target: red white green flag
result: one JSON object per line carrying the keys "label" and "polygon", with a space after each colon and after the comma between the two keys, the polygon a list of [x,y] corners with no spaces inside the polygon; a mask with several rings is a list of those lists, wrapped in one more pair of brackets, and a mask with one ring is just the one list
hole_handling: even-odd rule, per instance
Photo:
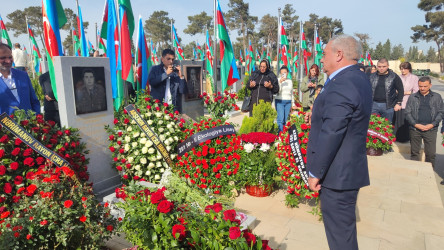
{"label": "red white green flag", "polygon": [[[213,76],[213,53],[211,39],[207,29],[206,36],[206,41],[205,45],[206,49],[206,69],[208,73],[212,78]],[[212,87],[214,87],[213,85]]]}
{"label": "red white green flag", "polygon": [[241,66],[243,62],[242,51],[243,50],[240,50],[240,55],[239,59]]}
{"label": "red white green flag", "polygon": [[299,60],[298,55],[298,50],[296,47],[295,49],[292,62],[292,67],[294,72],[297,73]]}
{"label": "red white green flag", "polygon": [[367,53],[366,59],[367,61],[367,65],[373,66],[373,64],[370,53],[368,51]]}
{"label": "red white green flag", "polygon": [[223,92],[228,86],[230,86],[240,79],[240,77],[237,68],[235,59],[234,52],[232,45],[224,19],[222,11],[220,7],[219,0],[217,3],[217,13],[216,17],[217,21],[217,27],[220,50],[221,66],[221,84]]}
{"label": "red white green flag", "polygon": [[176,30],[173,23],[172,27],[173,33],[173,47],[176,48],[176,54],[178,58],[178,60],[184,60],[184,57],[183,50],[180,45],[178,36],[177,35]]}
{"label": "red white green flag", "polygon": [[100,31],[98,31],[99,48],[100,49],[103,51],[103,54],[106,58],[106,46],[101,36],[100,35]]}
{"label": "red white green flag", "polygon": [[33,57],[33,65],[35,72],[39,72],[40,62],[41,56],[35,37],[31,28],[28,23],[27,27],[28,27],[29,40],[30,39],[32,47],[31,53]]}
{"label": "red white green flag", "polygon": [[253,47],[252,46],[251,41],[249,41],[249,48],[247,53],[248,53],[247,63],[247,67],[246,74],[251,75],[252,71],[253,73],[255,63],[255,59],[253,51]]}
{"label": "red white green flag", "polygon": [[120,49],[121,71],[121,75],[123,80],[133,83],[134,88],[134,80],[131,48],[132,46],[131,39],[133,35],[134,31],[134,18],[133,14],[130,0],[118,0],[119,5],[120,23]]}
{"label": "red white green flag", "polygon": [[1,28],[0,35],[0,43],[8,44],[12,49],[12,43],[9,36],[7,32],[7,30],[4,23],[0,15],[0,30]]}
{"label": "red white green flag", "polygon": [[315,30],[315,34],[316,40],[315,47],[316,55],[314,59],[314,63],[318,65],[320,67],[321,65],[320,61],[321,59],[323,54],[322,47],[318,34],[317,30]]}
{"label": "red white green flag", "polygon": [[51,82],[52,87],[55,98],[58,99],[54,67],[53,64],[53,58],[56,56],[63,56],[63,52],[60,34],[60,29],[67,21],[67,19],[62,6],[60,0],[42,0],[43,31],[44,38],[45,42],[45,46],[48,62],[48,66]]}
{"label": "red white green flag", "polygon": [[305,73],[307,76],[309,67],[308,62],[308,57],[312,56],[311,55],[311,53],[307,50],[307,46],[303,26],[302,27],[302,32],[301,30],[302,37],[301,44],[301,48],[303,51],[304,67]]}

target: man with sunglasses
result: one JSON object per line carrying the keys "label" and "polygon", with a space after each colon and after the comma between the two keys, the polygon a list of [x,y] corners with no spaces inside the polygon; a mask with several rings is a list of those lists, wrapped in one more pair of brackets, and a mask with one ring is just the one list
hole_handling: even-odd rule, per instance
{"label": "man with sunglasses", "polygon": [[40,113],[40,103],[36,95],[28,75],[26,72],[12,68],[13,60],[11,48],[5,44],[0,44],[0,114],[5,112],[10,115],[14,113],[16,109],[32,110],[38,114]]}

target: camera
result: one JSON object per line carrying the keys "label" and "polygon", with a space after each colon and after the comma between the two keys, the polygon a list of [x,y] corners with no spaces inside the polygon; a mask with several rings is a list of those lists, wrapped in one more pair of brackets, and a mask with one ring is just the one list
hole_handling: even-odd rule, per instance
{"label": "camera", "polygon": [[174,60],[172,66],[173,72],[177,72],[176,73],[180,71],[176,68],[180,66],[180,62],[178,60]]}

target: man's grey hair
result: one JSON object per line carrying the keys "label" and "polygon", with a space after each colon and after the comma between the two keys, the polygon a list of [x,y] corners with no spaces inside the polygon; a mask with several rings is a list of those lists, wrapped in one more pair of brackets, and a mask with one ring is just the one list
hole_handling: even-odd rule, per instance
{"label": "man's grey hair", "polygon": [[337,51],[339,50],[343,51],[345,59],[359,61],[360,58],[362,53],[362,47],[360,43],[352,36],[344,34],[341,35],[335,36],[330,39],[331,44],[332,48],[333,51]]}

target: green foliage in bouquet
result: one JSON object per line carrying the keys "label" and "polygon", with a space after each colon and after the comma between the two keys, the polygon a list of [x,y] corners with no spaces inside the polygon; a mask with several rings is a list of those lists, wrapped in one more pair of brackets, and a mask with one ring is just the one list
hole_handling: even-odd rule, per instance
{"label": "green foliage in bouquet", "polygon": [[254,104],[253,107],[252,117],[244,117],[239,133],[242,134],[246,134],[252,132],[259,132],[276,133],[278,126],[274,121],[276,120],[277,114],[276,110],[272,107],[270,103],[260,100],[258,105]]}
{"label": "green foliage in bouquet", "polygon": [[[369,125],[369,129],[381,135],[377,136],[368,132],[366,142],[366,148],[382,149],[384,151],[389,151],[392,147],[392,143],[396,141],[395,135],[393,133],[393,125],[389,122],[387,118],[384,118],[379,115],[372,114],[370,118]],[[381,138],[380,136],[384,136],[386,138]]]}
{"label": "green foliage in bouquet", "polygon": [[[200,249],[269,249],[268,241],[262,240],[247,229],[242,230],[239,225],[246,218],[245,214],[239,213],[227,205],[222,204],[204,196],[199,198],[200,202],[191,201],[188,197],[202,195],[197,189],[187,189],[186,194],[180,193],[182,186],[168,185],[168,189],[164,187],[157,189],[146,189],[141,186],[133,184],[116,190],[117,197],[123,200],[115,205],[125,211],[125,216],[118,219],[121,221],[120,228],[125,233],[128,240],[141,249],[187,249],[191,248]],[[209,202],[213,203],[204,206]]]}
{"label": "green foliage in bouquet", "polygon": [[39,85],[39,81],[38,77],[34,78],[31,78],[31,82],[34,89],[36,95],[38,99],[42,104],[44,100],[44,95],[43,90],[40,84]]}
{"label": "green foliage in bouquet", "polygon": [[[298,132],[299,142],[304,163],[306,164],[306,152],[308,141],[308,137],[310,129],[310,126],[304,123],[304,117],[305,113],[299,111],[297,114],[291,115],[289,121],[285,127],[284,125],[283,131],[279,134],[278,139],[276,158],[277,167],[280,173],[282,181],[286,183],[287,187],[286,204],[292,207],[297,207],[300,202],[315,199],[315,204],[318,204],[318,199],[319,193],[311,191],[304,182],[299,171],[299,167],[296,163],[295,158],[291,150],[289,143],[289,136],[288,129],[295,124]],[[316,205],[313,210],[313,213],[319,214],[319,207]]]}
{"label": "green foliage in bouquet", "polygon": [[[122,182],[127,184],[131,180],[136,180],[147,181],[155,183],[159,183],[162,173],[169,167],[161,155],[155,147],[153,143],[130,117],[122,106],[119,111],[115,113],[114,127],[108,126],[105,127],[109,135],[109,149],[112,153],[113,161],[113,166],[118,170],[122,177]],[[176,147],[183,136],[182,127],[185,121],[178,117],[179,113],[173,110],[173,106],[166,103],[161,103],[157,100],[153,100],[149,95],[143,94],[136,101],[135,106],[141,115],[147,122],[150,127],[159,138],[166,146],[167,151],[170,153],[170,157],[174,160],[176,156]]]}
{"label": "green foliage in bouquet", "polygon": [[241,172],[239,175],[239,179],[243,185],[258,186],[264,187],[264,185],[271,186],[276,182],[275,177],[279,175],[276,165],[275,158],[276,149],[274,143],[277,135],[261,132],[253,132],[251,133],[242,135],[242,146],[240,166]]}
{"label": "green foliage in bouquet", "polygon": [[78,182],[74,172],[67,167],[56,168],[46,167],[39,170],[29,178],[30,185],[20,185],[14,196],[17,201],[10,207],[1,211],[0,232],[0,249],[99,249],[114,231],[117,221],[110,216],[108,204],[100,205],[94,197],[91,186]]}

